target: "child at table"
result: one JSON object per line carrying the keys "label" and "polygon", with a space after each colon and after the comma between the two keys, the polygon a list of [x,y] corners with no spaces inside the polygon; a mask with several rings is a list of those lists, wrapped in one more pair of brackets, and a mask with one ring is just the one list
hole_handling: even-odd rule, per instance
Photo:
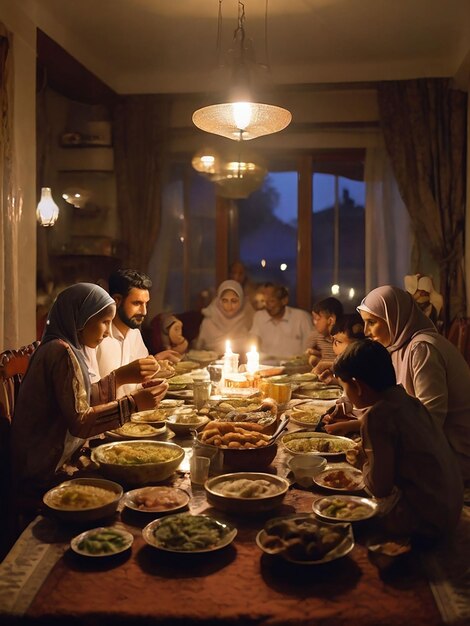
{"label": "child at table", "polygon": [[309,364],[313,367],[323,360],[333,361],[335,357],[333,349],[333,340],[331,336],[331,329],[336,322],[343,314],[343,307],[340,301],[333,297],[329,297],[314,304],[312,308],[312,319],[315,328],[310,338],[311,342],[310,348],[306,352],[309,357]]}
{"label": "child at table", "polygon": [[356,450],[355,461],[362,469],[366,488],[374,496],[380,499],[384,515],[382,522],[387,531],[396,535],[409,535],[427,540],[433,540],[456,528],[463,505],[463,486],[457,461],[441,429],[420,401],[408,395],[401,385],[397,385],[391,358],[386,349],[378,342],[364,340],[353,342],[334,363],[334,372],[348,397],[358,409],[366,409],[361,420],[362,445]]}

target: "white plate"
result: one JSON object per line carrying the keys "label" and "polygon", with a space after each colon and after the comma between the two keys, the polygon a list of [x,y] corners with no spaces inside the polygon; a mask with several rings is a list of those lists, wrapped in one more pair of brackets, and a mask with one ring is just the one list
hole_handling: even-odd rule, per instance
{"label": "white plate", "polygon": [[122,440],[145,439],[152,439],[157,437],[164,436],[167,432],[167,428],[166,424],[160,427],[152,427],[150,423],[142,422],[130,422],[131,424],[146,426],[151,427],[154,431],[148,434],[136,434],[120,433],[115,430],[106,431],[105,434],[113,438]]}
{"label": "white plate", "polygon": [[[355,544],[351,525],[347,524],[348,526],[347,533],[341,542],[321,559],[317,560],[297,560],[282,552],[274,553],[265,547],[264,542],[268,535],[264,529],[258,532],[256,539],[256,543],[261,550],[267,554],[275,556],[279,556],[288,562],[300,565],[320,565],[343,557],[353,550]],[[327,525],[334,528],[335,524],[320,522],[323,526]],[[300,518],[304,517],[308,518],[311,516],[305,515],[301,515]]]}
{"label": "white plate", "polygon": [[[342,467],[336,468],[330,467],[313,477],[314,482],[319,486],[326,489],[334,491],[347,492],[362,491],[364,488],[363,476],[361,470],[354,468],[346,468]],[[350,479],[357,483],[357,486],[333,486],[327,482],[325,482],[325,478],[331,474],[338,472],[344,472],[345,477]]]}
{"label": "white plate", "polygon": [[[185,554],[197,554],[215,551],[223,548],[229,545],[234,539],[237,534],[237,529],[229,524],[223,523],[216,520],[205,515],[192,516],[187,513],[181,513],[152,521],[142,530],[142,534],[145,541],[150,545],[161,550],[174,553]],[[169,520],[176,520],[183,517],[201,517],[210,519],[213,522],[222,530],[226,531],[223,537],[214,545],[205,548],[190,550],[183,550],[167,547],[162,545],[155,536],[154,532],[160,525],[169,523]]]}
{"label": "white plate", "polygon": [[343,395],[343,391],[339,388],[317,389],[305,389],[305,385],[293,392],[293,396],[297,398],[301,398],[323,400],[335,400],[339,398]]}
{"label": "white plate", "polygon": [[[109,557],[123,552],[130,548],[133,542],[134,538],[132,534],[124,530],[118,529],[111,527],[98,527],[84,532],[73,538],[70,544],[72,550],[78,554],[89,557]],[[107,531],[111,531],[122,536],[124,540],[124,544],[113,552],[92,553],[79,547],[79,544],[85,539],[89,538],[93,535]]]}
{"label": "white plate", "polygon": [[[312,509],[319,518],[331,521],[344,522],[355,522],[371,518],[376,514],[378,505],[374,500],[357,496],[343,495],[321,497],[313,502]],[[339,517],[323,512],[322,509],[326,506],[336,502],[340,501],[348,504],[352,504],[364,506],[367,510],[358,517],[351,515],[347,515]]]}
{"label": "white plate", "polygon": [[[188,505],[190,498],[189,494],[182,489],[171,487],[150,486],[129,491],[124,494],[122,501],[124,505],[133,510],[144,513],[157,513],[163,515],[169,513],[173,514],[183,509]],[[140,495],[150,490],[172,490],[181,496],[181,503],[170,508],[160,509],[162,508],[148,507],[143,507],[136,504],[135,498]]]}
{"label": "white plate", "polygon": [[[355,443],[349,438],[315,432],[310,430],[305,430],[303,431],[296,431],[285,434],[281,438],[281,444],[288,453],[293,455],[300,454],[317,454],[326,458],[338,456],[346,453],[346,451],[355,447]],[[287,444],[288,440],[297,438],[308,438],[330,440],[340,443],[344,446],[344,450],[338,451],[331,451],[331,452],[319,450],[305,451],[294,451],[290,449]]]}

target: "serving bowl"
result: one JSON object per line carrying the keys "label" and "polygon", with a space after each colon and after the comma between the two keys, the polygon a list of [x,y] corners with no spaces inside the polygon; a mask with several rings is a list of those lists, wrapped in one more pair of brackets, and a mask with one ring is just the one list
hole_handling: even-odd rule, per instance
{"label": "serving bowl", "polygon": [[323,457],[317,455],[305,454],[300,454],[290,458],[287,462],[289,469],[293,472],[296,482],[303,487],[309,487],[313,485],[314,477],[325,469],[328,461]]}
{"label": "serving bowl", "polygon": [[[99,446],[92,451],[92,460],[98,463],[103,474],[109,478],[121,481],[127,484],[134,484],[138,485],[163,481],[174,473],[184,458],[184,449],[176,444],[169,442],[146,440],[134,440],[123,442],[115,442]],[[162,460],[143,462],[148,455],[158,455]]]}
{"label": "serving bowl", "polygon": [[[205,482],[206,497],[209,503],[216,508],[223,511],[242,515],[263,513],[273,509],[281,504],[289,488],[289,482],[284,478],[271,474],[251,472],[237,472],[214,477]],[[272,489],[273,493],[263,494],[264,486]],[[231,483],[231,489],[223,493],[223,484],[226,489],[227,483]],[[262,486],[259,481],[263,481]]]}
{"label": "serving bowl", "polygon": [[227,468],[242,471],[253,471],[265,469],[272,463],[277,453],[278,448],[277,441],[261,447],[245,448],[230,448],[206,443],[200,440],[198,435],[197,444],[201,449],[205,448],[211,452],[211,456],[215,455],[218,450],[223,453],[223,465]]}
{"label": "serving bowl", "polygon": [[[206,416],[198,415],[194,413],[186,414],[178,413],[169,416],[167,419],[167,424],[176,435],[182,436],[187,435],[193,430],[199,430],[205,426],[209,422],[209,418]],[[184,418],[185,421],[178,421]]]}
{"label": "serving bowl", "polygon": [[[46,492],[43,497],[43,501],[47,508],[62,520],[70,522],[85,522],[99,520],[113,515],[116,511],[120,500],[123,494],[123,490],[120,484],[109,480],[97,478],[77,478],[62,483]],[[101,498],[106,499],[104,503]],[[107,492],[108,496],[102,492]]]}

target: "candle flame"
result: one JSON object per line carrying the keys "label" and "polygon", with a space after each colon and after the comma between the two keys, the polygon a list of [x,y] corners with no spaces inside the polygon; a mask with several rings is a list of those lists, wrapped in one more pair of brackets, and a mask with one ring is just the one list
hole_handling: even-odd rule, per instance
{"label": "candle flame", "polygon": [[227,355],[232,354],[231,344],[229,340],[226,340],[226,347],[225,352]]}

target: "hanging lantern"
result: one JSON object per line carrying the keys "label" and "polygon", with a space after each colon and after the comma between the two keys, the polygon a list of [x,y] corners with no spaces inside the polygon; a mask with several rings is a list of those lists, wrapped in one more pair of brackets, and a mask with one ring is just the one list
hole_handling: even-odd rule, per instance
{"label": "hanging lantern", "polygon": [[41,198],[37,206],[36,214],[38,222],[45,227],[53,226],[57,220],[59,215],[59,207],[54,201],[51,194],[51,188],[43,187],[41,190]]}

